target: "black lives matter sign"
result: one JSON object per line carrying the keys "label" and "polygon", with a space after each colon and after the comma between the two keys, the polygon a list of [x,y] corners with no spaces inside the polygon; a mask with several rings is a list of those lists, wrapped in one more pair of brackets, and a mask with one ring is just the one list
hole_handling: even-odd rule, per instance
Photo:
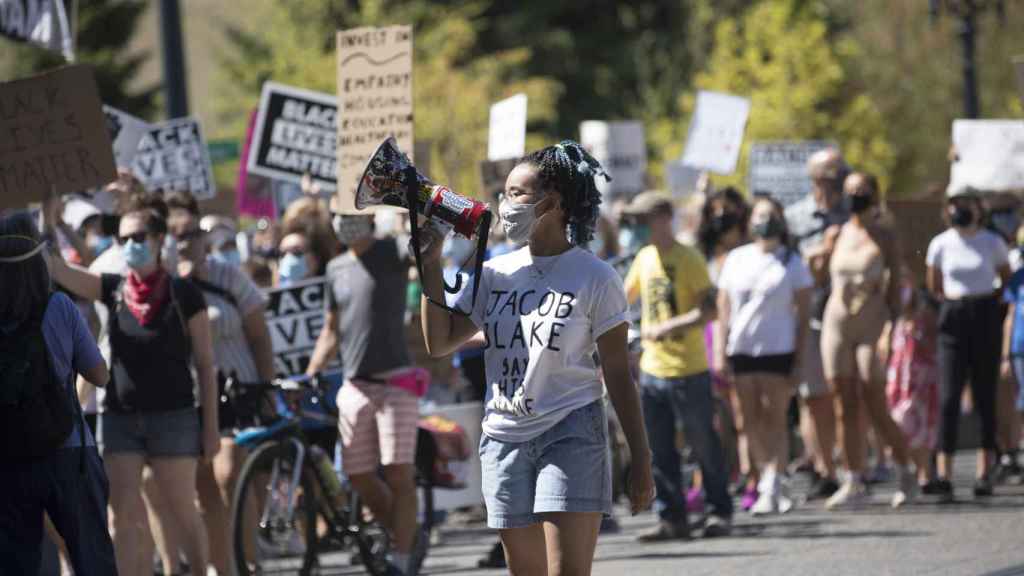
{"label": "black lives matter sign", "polygon": [[[285,378],[304,374],[325,320],[326,290],[330,289],[323,277],[317,277],[288,287],[274,289],[267,292],[268,302],[265,315],[271,336],[276,378]],[[340,365],[336,358],[327,368],[336,368]]]}
{"label": "black lives matter sign", "polygon": [[335,96],[306,90],[267,81],[263,87],[259,110],[247,164],[248,172],[269,178],[299,183],[306,172],[325,190],[334,191],[336,187],[337,173],[337,109]]}
{"label": "black lives matter sign", "polygon": [[30,78],[0,84],[0,207],[20,207],[43,198],[50,193],[62,194],[85,190],[112,181],[116,174],[110,139],[92,71],[88,66],[71,66]]}
{"label": "black lives matter sign", "polygon": [[132,163],[133,172],[149,191],[160,190],[164,192],[188,191],[198,200],[209,200],[217,194],[207,146],[199,122],[192,118],[181,118],[150,126],[140,139]]}

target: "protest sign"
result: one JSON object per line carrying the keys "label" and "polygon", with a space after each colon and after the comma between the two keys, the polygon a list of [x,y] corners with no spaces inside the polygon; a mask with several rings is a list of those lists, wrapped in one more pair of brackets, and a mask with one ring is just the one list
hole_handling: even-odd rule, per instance
{"label": "protest sign", "polygon": [[668,162],[665,166],[665,178],[668,189],[678,200],[697,192],[702,171],[685,165],[680,162]]}
{"label": "protest sign", "polygon": [[411,26],[393,26],[382,28],[367,27],[337,32],[338,88],[338,139],[337,154],[338,193],[341,210],[354,210],[355,189],[369,160],[380,144],[389,136],[395,137],[401,150],[413,159],[413,100],[412,85],[413,57],[413,35]]}
{"label": "protest sign", "polygon": [[826,148],[836,148],[837,144],[827,141],[761,141],[752,143],[749,156],[749,176],[748,185],[751,192],[768,192],[785,207],[789,206],[810,195],[812,191],[812,183],[806,167],[808,158],[816,152]]}
{"label": "protest sign", "polygon": [[482,194],[480,197],[481,201],[487,202],[492,200],[496,201],[504,191],[506,181],[509,174],[515,167],[518,159],[505,159],[507,160],[489,161],[481,161],[480,166],[481,184]]}
{"label": "protest sign", "polygon": [[110,182],[117,177],[111,145],[92,70],[86,66],[70,66],[29,78],[0,84],[0,207],[18,207],[43,198],[52,191],[61,194],[84,190]]}
{"label": "protest sign", "polygon": [[[303,374],[307,367],[318,337],[323,327],[325,318],[326,292],[329,288],[324,277],[317,277],[283,288],[278,288],[267,291],[268,302],[265,314],[271,337],[276,377],[285,378]],[[327,368],[333,368],[339,366],[336,359]]]}
{"label": "protest sign", "polygon": [[106,123],[112,143],[115,161],[119,167],[130,167],[138,147],[139,142],[146,131],[150,129],[150,125],[138,118],[115,108],[104,105],[103,110],[106,119]]}
{"label": "protest sign", "polygon": [[0,0],[0,35],[19,42],[28,43],[63,54],[68,61],[74,61],[72,36],[64,0]]}
{"label": "protest sign", "polygon": [[958,158],[951,165],[951,174],[948,190],[951,195],[970,187],[980,191],[1011,191],[1024,189],[1024,120],[954,120],[952,128],[952,141]]}
{"label": "protest sign", "polygon": [[263,88],[252,145],[247,156],[247,169],[252,174],[299,183],[305,173],[309,173],[322,189],[332,192],[336,189],[337,171],[337,100],[335,96],[306,90],[266,81]]}
{"label": "protest sign", "polygon": [[525,145],[528,99],[526,94],[518,94],[493,104],[490,109],[489,124],[488,153],[488,160],[492,161],[522,157],[525,153]]}
{"label": "protest sign", "polygon": [[192,118],[180,118],[151,126],[143,135],[132,163],[133,172],[148,190],[179,191],[188,191],[198,200],[207,200],[215,197],[216,189],[208,150],[199,122]]}
{"label": "protest sign", "polygon": [[688,136],[682,161],[686,165],[724,175],[731,174],[735,169],[742,144],[744,132],[750,109],[750,103],[748,99],[728,94],[706,91],[700,91],[697,96],[695,111],[689,127]]}
{"label": "protest sign", "polygon": [[584,121],[580,127],[580,142],[601,164],[613,180],[609,183],[603,178],[596,179],[598,189],[607,200],[617,196],[632,195],[643,191],[646,187],[647,158],[643,124],[638,121],[610,122],[597,121]]}

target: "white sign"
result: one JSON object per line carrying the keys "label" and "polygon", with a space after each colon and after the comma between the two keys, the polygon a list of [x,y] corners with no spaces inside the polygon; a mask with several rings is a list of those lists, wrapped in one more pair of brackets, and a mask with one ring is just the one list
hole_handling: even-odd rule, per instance
{"label": "white sign", "polygon": [[492,161],[513,158],[521,158],[525,153],[525,144],[527,117],[527,96],[523,94],[518,94],[492,105],[490,111],[488,150],[488,160]]}
{"label": "white sign", "polygon": [[145,132],[151,128],[149,124],[138,118],[115,108],[104,105],[103,110],[112,142],[115,161],[118,167],[130,167],[137,151],[139,143]]}
{"label": "white sign", "polygon": [[749,115],[750,103],[748,99],[723,93],[700,91],[697,96],[696,107],[690,126],[682,163],[688,166],[726,175],[734,172],[738,161],[746,123]]}
{"label": "white sign", "polygon": [[[283,378],[300,375],[305,372],[325,320],[326,290],[330,289],[324,277],[317,277],[283,288],[278,288],[267,291],[268,303],[265,314],[271,337],[276,377]],[[337,367],[338,361],[330,363],[329,368]]]}
{"label": "white sign", "polygon": [[665,166],[665,178],[668,189],[677,199],[688,196],[696,192],[700,181],[701,170],[689,167],[679,162],[668,162]]}
{"label": "white sign", "polygon": [[606,122],[602,121],[586,121],[580,124],[580,142],[600,163],[613,180],[609,183],[603,178],[596,179],[598,189],[604,197],[636,194],[646,189],[647,154],[643,124],[639,121]]}
{"label": "white sign", "polygon": [[142,136],[132,163],[132,171],[148,190],[161,190],[165,192],[188,191],[199,201],[214,198],[216,190],[208,149],[198,120],[191,118],[181,118],[150,126]]}
{"label": "white sign", "polygon": [[958,159],[951,164],[951,173],[948,191],[951,195],[960,192],[969,187],[981,191],[1010,191],[1024,189],[1024,121],[1016,120],[954,120],[952,130],[952,139]]}
{"label": "white sign", "polygon": [[470,448],[470,458],[466,463],[469,468],[466,475],[466,487],[459,490],[438,489],[434,491],[434,506],[436,510],[450,510],[483,504],[481,480],[481,465],[478,450],[474,448],[479,445],[482,434],[482,423],[484,412],[484,407],[482,403],[465,403],[459,404],[438,406],[422,411],[420,416],[439,415],[457,422],[465,430]]}
{"label": "white sign", "polygon": [[751,193],[760,192],[770,193],[773,197],[787,207],[812,194],[812,182],[807,171],[807,159],[816,152],[823,149],[838,147],[835,143],[824,141],[766,141],[752,143],[749,156],[749,189]]}

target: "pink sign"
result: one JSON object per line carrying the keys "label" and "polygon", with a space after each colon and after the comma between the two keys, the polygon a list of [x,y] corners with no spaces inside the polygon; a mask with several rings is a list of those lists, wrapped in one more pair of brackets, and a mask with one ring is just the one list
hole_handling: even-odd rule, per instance
{"label": "pink sign", "polygon": [[250,115],[246,136],[239,165],[238,179],[236,189],[238,214],[259,218],[275,219],[277,213],[272,191],[271,180],[247,172],[247,165],[258,111],[253,110]]}

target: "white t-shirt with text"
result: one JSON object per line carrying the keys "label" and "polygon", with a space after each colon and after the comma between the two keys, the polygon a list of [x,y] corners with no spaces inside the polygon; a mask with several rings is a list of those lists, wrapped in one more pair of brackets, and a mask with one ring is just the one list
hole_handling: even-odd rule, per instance
{"label": "white t-shirt with text", "polygon": [[926,261],[928,266],[940,269],[942,274],[944,297],[954,299],[991,294],[995,291],[999,268],[1008,264],[1008,249],[1003,239],[993,232],[983,229],[970,236],[964,236],[953,227],[932,239],[927,250]]}
{"label": "white t-shirt with text", "polygon": [[729,331],[726,351],[727,355],[745,355],[758,357],[794,353],[797,321],[796,294],[801,290],[811,288],[814,283],[809,270],[798,252],[781,247],[772,252],[766,252],[755,242],[732,250],[725,259],[719,279],[718,288],[727,292],[730,303]]}
{"label": "white t-shirt with text", "polygon": [[[494,439],[505,442],[523,442],[533,439],[552,427],[571,412],[603,397],[603,387],[596,358],[596,341],[601,335],[627,321],[627,303],[621,278],[612,267],[585,250],[575,247],[559,255],[548,257],[532,257],[527,246],[511,253],[491,259],[484,264],[478,298],[469,318],[486,334],[485,362],[488,387],[483,432]],[[460,310],[470,311],[472,289],[462,291],[456,305]]]}

